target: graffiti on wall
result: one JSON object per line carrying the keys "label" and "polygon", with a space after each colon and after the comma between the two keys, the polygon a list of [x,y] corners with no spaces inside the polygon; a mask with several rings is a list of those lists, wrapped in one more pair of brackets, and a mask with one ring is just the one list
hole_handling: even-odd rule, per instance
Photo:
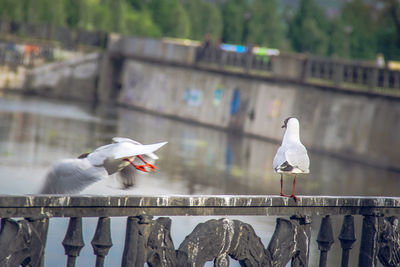
{"label": "graffiti on wall", "polygon": [[237,114],[239,110],[240,106],[240,89],[236,88],[234,91],[231,101],[230,111],[230,115],[233,116]]}
{"label": "graffiti on wall", "polygon": [[202,102],[203,95],[203,91],[201,90],[190,88],[189,88],[185,91],[184,100],[189,106],[200,106]]}
{"label": "graffiti on wall", "polygon": [[274,98],[273,100],[269,102],[268,109],[268,116],[271,118],[276,118],[280,115],[282,107],[283,102],[279,99],[278,98]]}
{"label": "graffiti on wall", "polygon": [[213,103],[215,106],[219,106],[222,100],[223,96],[223,92],[222,85],[219,85],[214,91],[213,99]]}

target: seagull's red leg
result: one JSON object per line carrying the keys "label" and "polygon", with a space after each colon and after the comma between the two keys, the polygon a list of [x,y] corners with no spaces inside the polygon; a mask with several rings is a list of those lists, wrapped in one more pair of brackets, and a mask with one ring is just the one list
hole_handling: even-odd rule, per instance
{"label": "seagull's red leg", "polygon": [[281,189],[280,196],[283,196],[288,197],[288,195],[283,194],[283,175],[281,172],[281,181],[280,179]]}
{"label": "seagull's red leg", "polygon": [[294,198],[295,201],[297,201],[297,197],[295,196],[295,192],[296,178],[297,175],[295,173],[295,177],[293,181],[293,189],[291,197]]}
{"label": "seagull's red leg", "polygon": [[151,164],[144,160],[144,159],[141,155],[137,155],[137,157],[145,163],[147,167],[149,167],[151,170],[156,171],[157,167],[152,164]]}
{"label": "seagull's red leg", "polygon": [[123,160],[127,161],[138,170],[145,172],[149,172],[145,169],[146,165],[137,165],[135,164],[130,160],[126,158],[126,159]]}

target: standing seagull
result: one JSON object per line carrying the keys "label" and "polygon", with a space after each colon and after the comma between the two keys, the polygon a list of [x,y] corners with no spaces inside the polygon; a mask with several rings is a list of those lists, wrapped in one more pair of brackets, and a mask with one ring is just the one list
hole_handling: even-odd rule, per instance
{"label": "standing seagull", "polygon": [[[116,173],[132,175],[132,171],[125,171],[132,166],[138,170],[146,172],[149,171],[145,168],[155,171],[156,167],[145,160],[141,155],[145,155],[153,159],[159,158],[153,152],[164,146],[167,142],[163,142],[149,145],[143,145],[131,139],[118,137],[114,137],[112,144],[102,146],[90,153],[81,155],[78,159],[65,159],[61,160],[52,166],[46,177],[45,183],[41,191],[42,194],[56,194],[77,193],[91,184]],[[133,162],[136,156],[145,164],[139,166]]]}
{"label": "standing seagull", "polygon": [[[273,167],[275,172],[280,173],[281,177],[281,190],[280,195],[294,198],[295,202],[297,199],[295,193],[296,176],[300,173],[309,173],[309,167],[310,161],[306,149],[300,140],[299,127],[300,129],[299,121],[293,117],[288,117],[284,122],[282,128],[286,128],[282,143],[277,152],[273,161]],[[290,196],[283,194],[283,174],[294,174],[293,187],[292,195]]]}

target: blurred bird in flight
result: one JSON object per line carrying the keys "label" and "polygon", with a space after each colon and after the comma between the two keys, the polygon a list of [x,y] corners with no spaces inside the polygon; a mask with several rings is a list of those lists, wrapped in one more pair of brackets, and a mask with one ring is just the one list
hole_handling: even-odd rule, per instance
{"label": "blurred bird in flight", "polygon": [[[162,142],[153,144],[145,145],[128,138],[118,137],[112,139],[113,143],[99,147],[92,152],[83,154],[77,158],[73,159],[63,159],[59,161],[52,166],[47,174],[44,185],[41,191],[42,194],[59,194],[78,193],[90,185],[114,174],[118,174],[122,183],[126,186],[133,184],[133,176],[135,171],[139,170],[143,172],[148,172],[149,170],[156,171],[156,167],[144,159],[143,155],[153,160],[159,159],[153,152],[164,146],[168,142]],[[134,161],[136,157],[141,160],[143,164],[135,164]]]}

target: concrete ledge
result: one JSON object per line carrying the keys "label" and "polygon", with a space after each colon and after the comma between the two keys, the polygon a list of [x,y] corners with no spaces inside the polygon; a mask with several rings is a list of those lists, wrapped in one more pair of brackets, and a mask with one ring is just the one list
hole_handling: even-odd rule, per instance
{"label": "concrete ledge", "polygon": [[267,215],[288,216],[296,214],[307,215],[332,215],[359,214],[363,215],[374,214],[400,214],[400,197],[358,197],[354,196],[348,197],[324,196],[299,196],[297,203],[292,199],[284,198],[277,196],[265,196],[261,195],[253,196],[209,195],[201,196],[179,195],[157,196],[96,196],[92,195],[80,196],[52,195],[35,195],[17,196],[1,195],[0,200],[0,217],[35,217],[39,216],[58,217],[90,217],[113,216],[134,216],[144,214],[158,216],[182,216],[195,215],[202,216],[259,215]]}

